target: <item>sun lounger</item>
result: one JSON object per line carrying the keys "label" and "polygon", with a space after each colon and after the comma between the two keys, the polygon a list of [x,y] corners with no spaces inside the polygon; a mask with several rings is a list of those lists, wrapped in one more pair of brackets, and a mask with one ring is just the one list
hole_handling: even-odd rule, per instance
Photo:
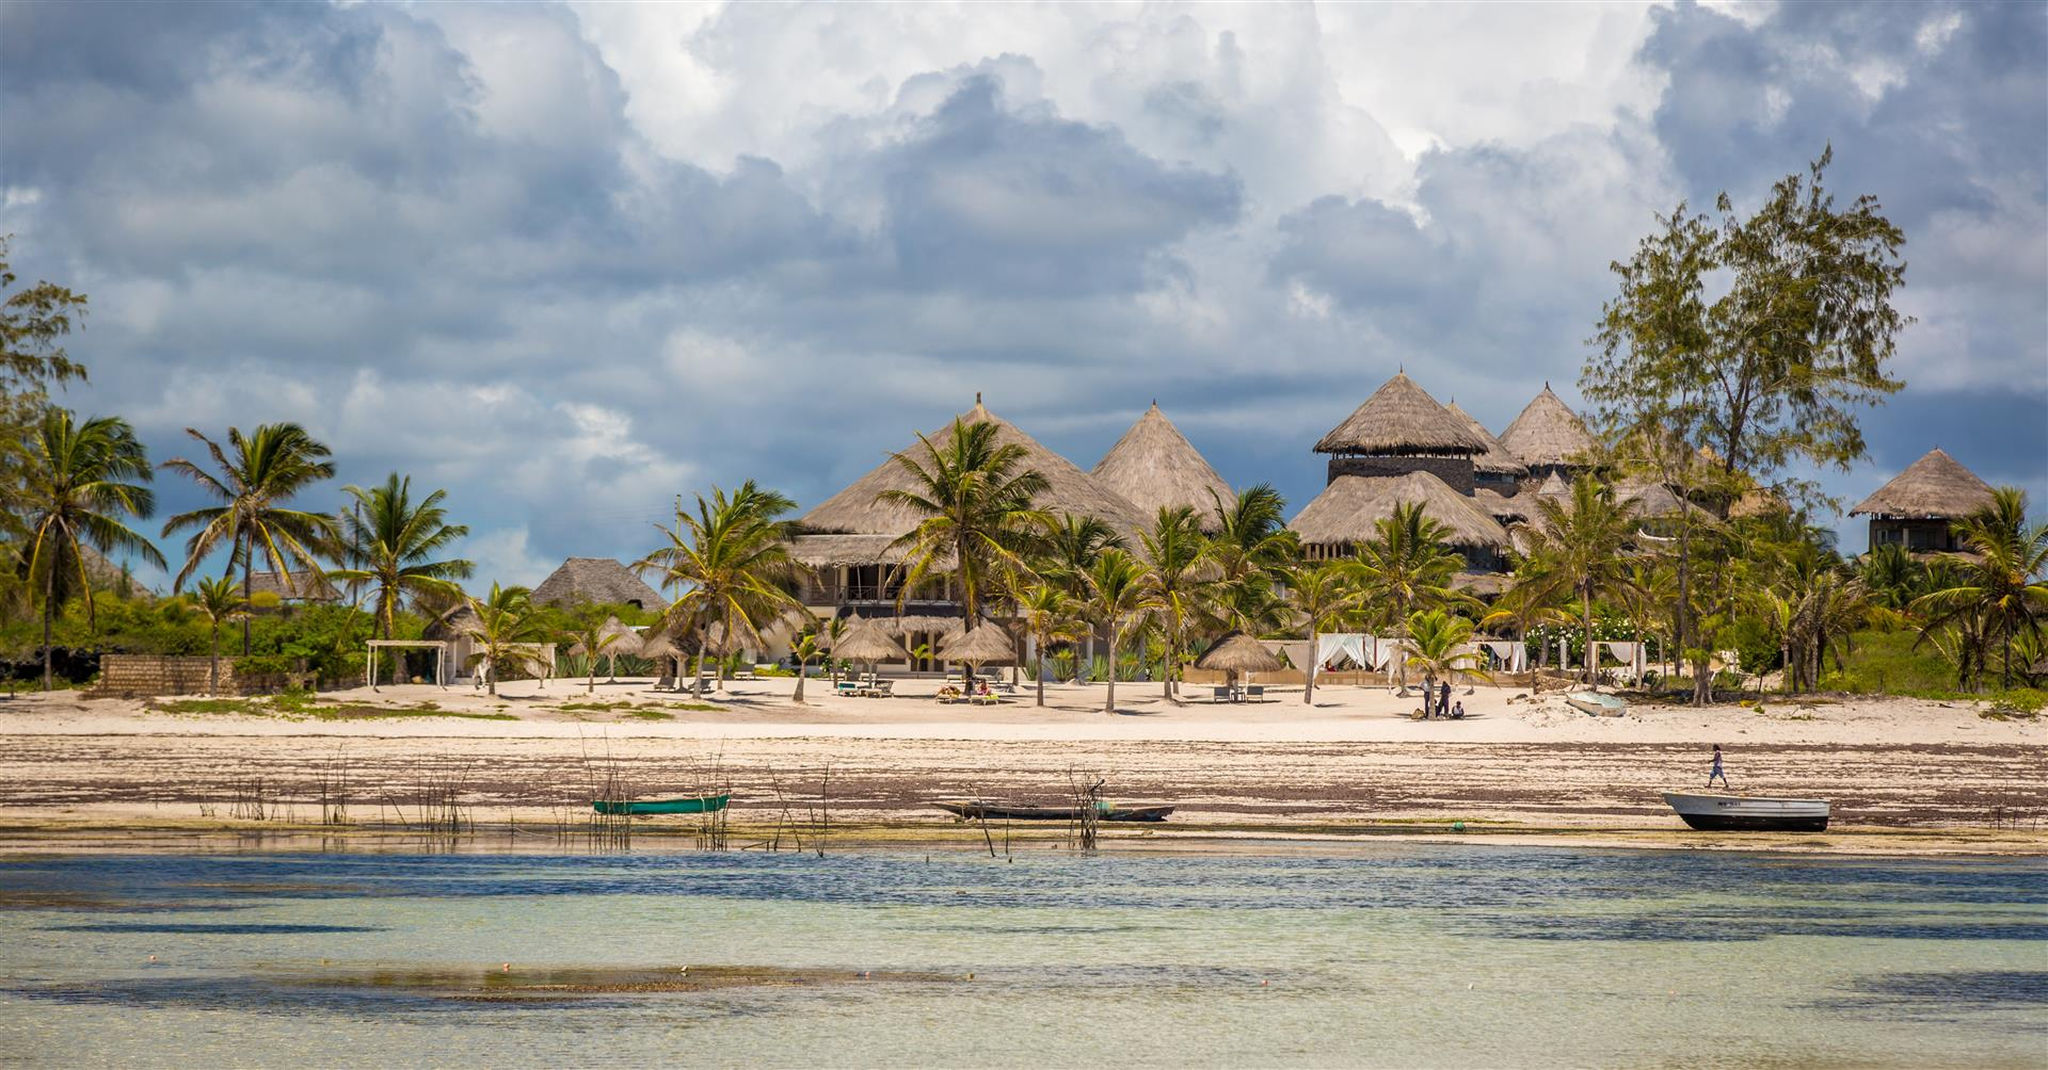
{"label": "sun lounger", "polygon": [[1230,702],[1234,701],[1234,696],[1231,688],[1224,686],[1217,686],[1213,688],[1212,702],[1221,703]]}
{"label": "sun lounger", "polygon": [[865,693],[868,697],[892,697],[894,679],[884,679],[872,682],[866,686]]}
{"label": "sun lounger", "polygon": [[1245,688],[1245,702],[1265,702],[1263,685],[1250,685]]}
{"label": "sun lounger", "polygon": [[653,686],[653,690],[660,691],[674,690],[675,684],[675,677],[666,675],[660,677]]}
{"label": "sun lounger", "polygon": [[834,691],[835,695],[847,695],[852,696],[860,694],[862,690],[862,686],[858,681],[845,679],[841,679],[833,682]]}

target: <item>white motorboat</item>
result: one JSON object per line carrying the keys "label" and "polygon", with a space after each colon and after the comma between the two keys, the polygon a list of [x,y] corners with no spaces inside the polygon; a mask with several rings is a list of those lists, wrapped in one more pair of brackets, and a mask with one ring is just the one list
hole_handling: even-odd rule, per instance
{"label": "white motorboat", "polygon": [[1664,792],[1661,796],[1690,827],[1701,830],[1825,831],[1830,817],[1830,801],[1823,799],[1804,799],[1775,797]]}
{"label": "white motorboat", "polygon": [[1628,708],[1627,701],[1618,696],[1591,691],[1574,691],[1563,696],[1566,703],[1581,711],[1596,716],[1619,717],[1625,714]]}

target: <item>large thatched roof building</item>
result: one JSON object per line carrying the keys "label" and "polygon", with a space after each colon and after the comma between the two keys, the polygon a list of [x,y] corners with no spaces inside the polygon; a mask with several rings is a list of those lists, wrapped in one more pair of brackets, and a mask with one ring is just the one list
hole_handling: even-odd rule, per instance
{"label": "large thatched roof building", "polygon": [[1596,448],[1596,441],[1580,419],[1546,384],[1543,389],[1497,438],[1528,467],[1530,478],[1541,481],[1546,475],[1562,473],[1568,477],[1582,468],[1584,457]]}
{"label": "large thatched roof building", "polygon": [[1216,527],[1218,502],[1227,509],[1235,501],[1232,489],[1160,409],[1156,400],[1095,466],[1090,473],[1099,484],[1130,502],[1148,520],[1164,509],[1187,507],[1206,520],[1205,527]]}
{"label": "large thatched roof building", "polygon": [[1912,551],[1953,551],[1959,547],[1951,523],[1983,508],[1993,501],[1992,488],[1945,451],[1936,447],[1851,509],[1850,516],[1864,515],[1870,517],[1870,547],[1896,543]]}
{"label": "large thatched roof building", "polygon": [[1314,451],[1331,455],[1327,476],[1332,482],[1341,476],[1391,477],[1413,472],[1431,472],[1458,494],[1470,494],[1474,481],[1474,457],[1486,453],[1488,442],[1426,392],[1402,371],[1369,396],[1351,415],[1317,441]]}
{"label": "large thatched roof building", "polygon": [[1378,521],[1392,516],[1396,505],[1420,503],[1426,516],[1447,528],[1446,544],[1462,551],[1476,568],[1497,568],[1499,553],[1509,545],[1507,532],[1474,497],[1461,494],[1429,472],[1413,472],[1395,477],[1338,476],[1289,523],[1311,557],[1326,559],[1351,555],[1357,544],[1373,537]]}
{"label": "large thatched roof building", "polygon": [[561,606],[588,604],[630,605],[643,610],[660,611],[667,608],[668,602],[651,587],[619,561],[609,558],[584,558],[570,557],[531,592],[533,603]]}
{"label": "large thatched roof building", "polygon": [[1516,481],[1528,475],[1530,470],[1521,460],[1475,418],[1452,401],[1445,406],[1446,410],[1461,421],[1467,429],[1485,444],[1486,449],[1473,457],[1475,479],[1482,486],[1491,485],[1491,489],[1507,494],[1513,494]]}

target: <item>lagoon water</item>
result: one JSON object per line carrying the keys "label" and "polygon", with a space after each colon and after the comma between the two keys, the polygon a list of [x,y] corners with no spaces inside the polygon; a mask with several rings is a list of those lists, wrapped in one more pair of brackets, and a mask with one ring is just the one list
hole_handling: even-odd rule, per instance
{"label": "lagoon water", "polygon": [[[2048,864],[2038,860],[1912,860],[1409,845],[1303,852],[1272,845],[1223,854],[1033,851],[1014,859],[888,851],[811,855],[743,853],[505,854],[254,853],[27,857],[0,860],[0,1065],[714,1065],[1267,1066],[2040,1066],[2048,1062]],[[724,964],[875,972],[870,979],[504,1000],[366,982],[414,968],[476,979],[508,962],[519,970]]]}

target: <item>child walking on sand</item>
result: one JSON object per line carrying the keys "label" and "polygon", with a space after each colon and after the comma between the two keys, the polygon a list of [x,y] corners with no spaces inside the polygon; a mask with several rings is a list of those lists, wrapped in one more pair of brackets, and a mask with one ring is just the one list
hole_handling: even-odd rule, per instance
{"label": "child walking on sand", "polygon": [[1706,787],[1711,788],[1717,776],[1720,780],[1724,789],[1730,786],[1724,770],[1722,749],[1719,744],[1713,744],[1712,763]]}

